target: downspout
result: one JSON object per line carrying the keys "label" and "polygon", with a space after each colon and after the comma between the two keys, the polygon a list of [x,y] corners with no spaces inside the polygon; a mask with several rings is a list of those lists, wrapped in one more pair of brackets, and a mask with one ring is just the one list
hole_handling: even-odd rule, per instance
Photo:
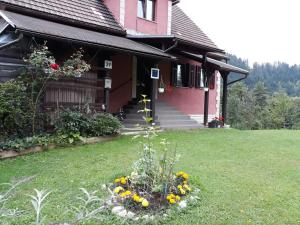
{"label": "downspout", "polygon": [[21,33],[17,39],[5,44],[1,46],[0,45],[0,50],[2,50],[12,45],[13,45],[18,42],[22,40],[23,38],[23,34]]}
{"label": "downspout", "polygon": [[247,78],[248,76],[248,74],[244,74],[244,77],[241,78],[228,83],[227,85],[229,86],[230,85],[243,80]]}
{"label": "downspout", "polygon": [[244,74],[244,77],[241,78],[234,81],[228,83],[228,80],[229,72],[224,73],[224,72],[220,74],[222,74],[223,82],[223,88],[222,105],[222,112],[223,122],[226,123],[227,121],[227,106],[228,90],[228,86],[235,83],[245,79],[248,77],[248,74]]}

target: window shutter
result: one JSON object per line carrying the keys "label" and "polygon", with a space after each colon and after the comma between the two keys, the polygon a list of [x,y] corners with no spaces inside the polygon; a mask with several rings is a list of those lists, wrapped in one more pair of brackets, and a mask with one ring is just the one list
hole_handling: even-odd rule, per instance
{"label": "window shutter", "polygon": [[195,88],[200,88],[200,67],[198,66],[196,66],[195,73]]}
{"label": "window shutter", "polygon": [[171,67],[172,74],[171,85],[173,86],[177,86],[177,65],[176,63],[172,63],[171,65],[172,69]]}
{"label": "window shutter", "polygon": [[215,73],[213,73],[210,77],[209,85],[209,89],[214,89],[215,87]]}
{"label": "window shutter", "polygon": [[184,87],[189,87],[190,85],[190,64],[185,64],[184,66],[183,81],[184,79],[183,86]]}
{"label": "window shutter", "polygon": [[191,88],[195,86],[195,66],[194,65],[190,65],[190,69],[189,82],[189,87],[191,87]]}

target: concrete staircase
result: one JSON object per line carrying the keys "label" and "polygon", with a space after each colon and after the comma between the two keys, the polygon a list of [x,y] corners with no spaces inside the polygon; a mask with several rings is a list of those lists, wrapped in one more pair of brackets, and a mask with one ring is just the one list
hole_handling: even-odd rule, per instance
{"label": "concrete staircase", "polygon": [[160,123],[160,127],[163,129],[194,129],[203,128],[204,126],[198,123],[187,115],[179,111],[175,108],[162,101],[158,101],[156,104],[156,114]]}
{"label": "concrete staircase", "polygon": [[[162,101],[158,101],[156,104],[156,113],[155,124],[162,129],[194,129],[203,128],[204,126],[198,123],[187,115],[179,111],[175,108]],[[132,134],[138,133],[142,130],[136,126],[137,124],[144,125],[145,123],[143,119],[143,113],[138,113],[138,110],[142,109],[142,106],[135,101],[133,101],[124,107],[125,114],[126,112],[126,117],[123,122],[124,127],[122,130],[122,134]]]}

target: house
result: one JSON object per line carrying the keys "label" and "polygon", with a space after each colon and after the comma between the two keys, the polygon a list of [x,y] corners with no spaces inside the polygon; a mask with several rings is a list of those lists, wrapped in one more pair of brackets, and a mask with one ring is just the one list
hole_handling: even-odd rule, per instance
{"label": "house", "polygon": [[[71,1],[65,0],[0,0],[0,80],[4,81],[17,75],[19,70],[23,65],[22,59],[31,46],[41,42],[47,40],[50,49],[58,59],[62,60],[66,54],[76,47],[83,46],[86,54],[86,60],[91,64],[92,68],[84,77],[54,81],[47,88],[45,99],[45,109],[53,111],[58,104],[65,106],[89,103],[94,110],[103,110],[114,113],[135,100],[142,94],[147,94],[151,99],[152,117],[166,127],[177,127],[183,126],[192,128],[201,123],[205,124],[214,117],[222,114],[226,119],[227,88],[229,84],[228,79],[230,72],[240,73],[243,79],[248,75],[248,71],[227,64],[228,59],[224,50],[218,48],[213,42],[178,6],[179,0],[75,0]],[[151,79],[151,70],[156,75],[158,79]],[[131,122],[136,122],[133,115]],[[164,86],[164,93],[160,88]]]}

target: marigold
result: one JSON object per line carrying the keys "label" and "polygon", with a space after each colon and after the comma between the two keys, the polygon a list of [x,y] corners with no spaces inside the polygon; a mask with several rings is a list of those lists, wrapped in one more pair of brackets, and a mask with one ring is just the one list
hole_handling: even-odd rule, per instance
{"label": "marigold", "polygon": [[186,194],[186,191],[182,189],[180,189],[181,194],[184,195]]}
{"label": "marigold", "polygon": [[128,190],[126,191],[125,192],[126,195],[131,195],[131,191]]}
{"label": "marigold", "polygon": [[126,178],[122,177],[120,180],[120,183],[124,185],[126,184]]}
{"label": "marigold", "polygon": [[175,199],[170,199],[169,203],[170,201],[170,204],[175,204],[176,203]]}
{"label": "marigold", "polygon": [[185,173],[181,176],[186,180],[189,178],[189,175]]}
{"label": "marigold", "polygon": [[135,193],[132,197],[135,202],[139,202],[140,201],[140,197],[136,194]]}
{"label": "marigold", "polygon": [[142,202],[142,206],[144,207],[148,207],[149,205],[149,204],[148,200],[144,199]]}
{"label": "marigold", "polygon": [[119,196],[123,198],[127,196],[125,192],[124,192],[120,194],[121,195]]}
{"label": "marigold", "polygon": [[125,190],[121,187],[119,186],[115,188],[114,191],[114,192],[118,194],[120,191]]}

